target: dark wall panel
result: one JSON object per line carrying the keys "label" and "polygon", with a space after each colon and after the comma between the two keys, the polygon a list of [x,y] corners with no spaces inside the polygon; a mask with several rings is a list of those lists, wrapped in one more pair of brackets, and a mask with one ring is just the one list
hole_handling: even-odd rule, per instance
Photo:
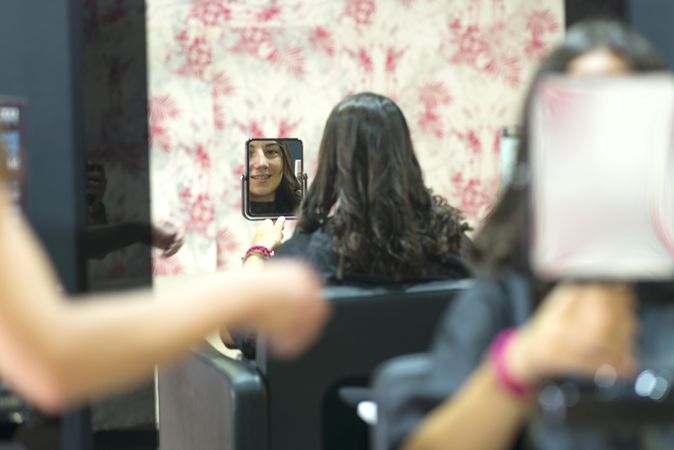
{"label": "dark wall panel", "polygon": [[670,0],[631,0],[629,3],[628,14],[628,20],[634,27],[651,41],[666,60],[670,68],[674,71],[674,1]]}

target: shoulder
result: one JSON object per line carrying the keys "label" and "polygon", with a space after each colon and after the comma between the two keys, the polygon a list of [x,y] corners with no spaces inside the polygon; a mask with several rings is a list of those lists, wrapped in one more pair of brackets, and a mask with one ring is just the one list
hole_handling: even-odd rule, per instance
{"label": "shoulder", "polygon": [[275,252],[278,257],[298,259],[307,263],[315,270],[320,273],[321,277],[326,280],[332,279],[335,275],[337,266],[337,257],[335,253],[332,249],[331,236],[323,231],[319,229],[310,233],[306,233],[298,229],[291,238],[279,247]]}
{"label": "shoulder", "polygon": [[310,233],[307,233],[299,229],[296,229],[292,236],[277,249],[275,253],[280,256],[306,255],[309,248],[321,248],[330,244],[330,237],[320,230],[317,230]]}

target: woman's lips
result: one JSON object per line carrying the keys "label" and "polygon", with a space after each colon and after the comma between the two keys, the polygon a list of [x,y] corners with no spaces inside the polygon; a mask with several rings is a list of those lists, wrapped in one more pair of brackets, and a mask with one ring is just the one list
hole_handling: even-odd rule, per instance
{"label": "woman's lips", "polygon": [[256,181],[266,181],[270,179],[271,177],[270,173],[269,175],[251,175],[251,179],[255,180]]}

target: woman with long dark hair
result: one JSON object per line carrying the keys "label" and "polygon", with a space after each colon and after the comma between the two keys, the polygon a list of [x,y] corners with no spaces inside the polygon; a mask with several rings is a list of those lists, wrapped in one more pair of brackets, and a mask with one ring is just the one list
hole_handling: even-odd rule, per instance
{"label": "woman with long dark hair", "polygon": [[[389,447],[408,450],[452,448],[469,449],[510,449],[518,442],[529,448],[545,449],[672,448],[674,441],[672,431],[615,430],[611,433],[585,428],[549,427],[530,416],[534,387],[547,378],[572,374],[591,378],[602,372],[614,377],[632,376],[637,366],[637,358],[646,358],[652,365],[671,368],[674,355],[670,345],[663,346],[657,343],[674,341],[670,323],[674,318],[674,302],[661,302],[674,297],[664,286],[561,282],[556,285],[540,281],[533,275],[528,255],[530,235],[528,112],[532,94],[543,77],[552,74],[568,74],[572,76],[604,76],[664,70],[665,66],[647,41],[624,25],[608,21],[595,21],[577,25],[569,30],[564,41],[544,60],[532,85],[525,107],[523,140],[513,180],[475,238],[476,265],[484,274],[464,296],[456,300],[443,320],[430,356],[434,364],[425,379],[400,389],[386,432]],[[636,336],[640,323],[642,335]]]}
{"label": "woman with long dark hair", "polygon": [[[300,207],[296,233],[290,240],[278,248],[277,255],[297,257],[306,260],[328,280],[354,279],[376,281],[409,281],[440,278],[460,278],[470,276],[470,271],[460,257],[468,242],[463,233],[469,229],[459,211],[449,205],[445,199],[433,193],[424,183],[422,172],[414,151],[405,117],[399,108],[391,99],[372,93],[360,93],[346,98],[333,109],[327,121],[319,150],[317,173]],[[280,243],[282,220],[280,225],[268,223],[258,230],[254,243],[268,246],[271,250]]]}
{"label": "woman with long dark hair", "polygon": [[257,215],[293,215],[301,200],[301,185],[293,171],[292,159],[289,147],[287,142],[282,140],[250,140],[248,146],[250,212]]}

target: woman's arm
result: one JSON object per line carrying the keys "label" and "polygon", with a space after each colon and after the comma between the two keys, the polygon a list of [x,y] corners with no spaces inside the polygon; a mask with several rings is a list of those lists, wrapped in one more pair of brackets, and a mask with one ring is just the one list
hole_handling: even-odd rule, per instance
{"label": "woman's arm", "polygon": [[58,291],[56,280],[41,249],[22,220],[9,214],[6,192],[2,188],[0,198],[0,375],[20,393],[44,409],[57,410],[111,390],[123,388],[151,373],[154,365],[170,361],[199,341],[203,335],[220,326],[264,329],[280,353],[297,353],[316,335],[326,315],[326,306],[319,298],[319,282],[309,271],[295,264],[279,265],[254,275],[242,273],[216,275],[210,280],[157,301],[148,293],[97,297],[87,301],[68,302]]}
{"label": "woman's arm", "polygon": [[[261,224],[256,231],[252,241],[251,246],[262,245],[273,252],[281,243],[283,239],[283,230],[285,221],[285,217],[281,216],[273,223],[269,218]],[[254,349],[255,334],[238,332],[234,337],[227,327],[222,327],[218,333],[224,345],[233,348],[240,347],[240,342],[236,342],[235,336],[244,341],[249,341],[253,344],[243,344],[249,345]],[[257,273],[264,269],[266,259],[261,252],[252,252],[244,255],[242,266],[243,270],[252,274]]]}
{"label": "woman's arm", "polygon": [[454,396],[444,402],[428,416],[403,445],[403,450],[424,450],[454,448],[465,450],[504,449],[510,447],[522,425],[530,404],[527,400],[517,397],[503,389],[489,363],[485,362],[477,369],[463,388]]}
{"label": "woman's arm", "polygon": [[[508,343],[503,354],[503,364],[511,378],[529,386],[534,386],[544,379],[561,375],[576,374],[582,376],[594,376],[598,368],[604,365],[612,366],[618,377],[631,376],[635,367],[634,343],[637,327],[635,317],[633,292],[623,286],[591,284],[580,285],[560,285],[551,292],[532,319],[517,332]],[[528,401],[509,392],[497,375],[490,360],[479,365],[458,392],[430,413],[405,442],[404,450],[427,450],[451,447],[472,450],[490,450],[510,448],[527,412]]]}
{"label": "woman's arm", "polygon": [[[272,251],[276,250],[281,244],[283,240],[283,233],[285,221],[285,217],[281,216],[274,222],[269,219],[265,220],[257,229],[252,240],[251,246],[262,246]],[[244,256],[243,267],[246,271],[257,271],[262,269],[265,263],[265,259],[261,253],[257,252],[253,252]]]}

